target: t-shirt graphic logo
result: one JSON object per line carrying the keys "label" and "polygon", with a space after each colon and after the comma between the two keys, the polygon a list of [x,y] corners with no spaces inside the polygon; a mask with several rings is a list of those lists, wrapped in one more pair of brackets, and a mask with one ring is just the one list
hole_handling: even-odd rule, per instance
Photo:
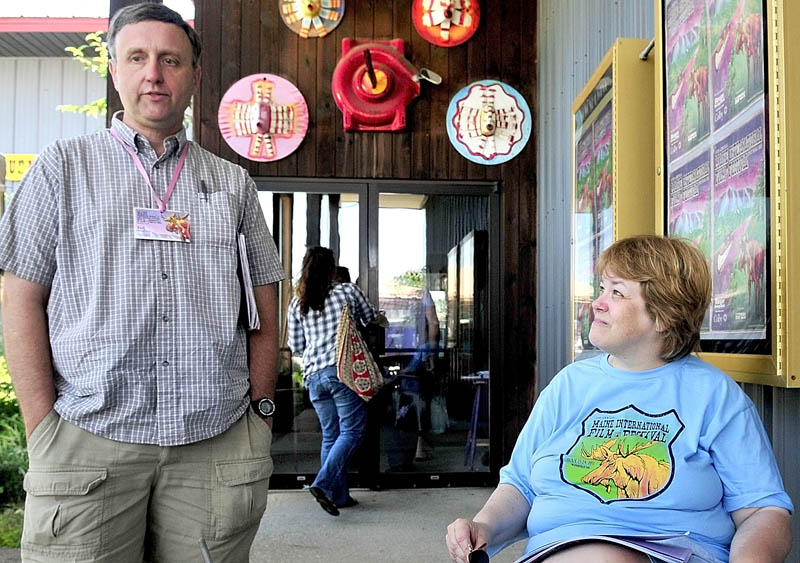
{"label": "t-shirt graphic logo", "polygon": [[625,500],[646,500],[658,495],[668,487],[673,478],[674,464],[672,445],[685,426],[673,410],[658,414],[647,413],[631,405],[615,411],[593,410],[582,423],[583,430],[566,454],[562,454],[560,466],[561,478],[564,482],[586,491],[604,503]]}

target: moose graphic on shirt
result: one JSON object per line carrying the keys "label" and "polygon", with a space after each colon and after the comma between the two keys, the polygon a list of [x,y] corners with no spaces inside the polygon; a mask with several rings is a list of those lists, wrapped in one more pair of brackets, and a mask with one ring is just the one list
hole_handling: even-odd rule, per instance
{"label": "moose graphic on shirt", "polygon": [[568,484],[585,491],[604,503],[627,500],[644,500],[658,495],[668,487],[673,478],[674,464],[671,446],[684,427],[674,410],[658,414],[646,413],[631,404],[621,409],[613,411],[594,410],[582,421],[582,431],[566,454],[562,454],[560,466],[561,479]]}
{"label": "moose graphic on shirt", "polygon": [[611,440],[587,452],[581,444],[581,453],[584,458],[599,461],[601,465],[582,477],[581,482],[593,485],[602,485],[610,492],[612,484],[616,486],[618,498],[640,498],[657,492],[670,477],[670,466],[668,462],[657,460],[654,456],[639,452],[660,443],[655,441],[642,442],[630,448],[631,440],[620,438]]}

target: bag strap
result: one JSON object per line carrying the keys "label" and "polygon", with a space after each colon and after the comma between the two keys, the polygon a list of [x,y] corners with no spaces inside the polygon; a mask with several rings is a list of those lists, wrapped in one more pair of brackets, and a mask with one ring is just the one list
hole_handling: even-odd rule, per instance
{"label": "bag strap", "polygon": [[343,313],[345,306],[349,308],[350,317],[352,318],[357,328],[359,325],[359,320],[356,315],[357,310],[353,303],[351,299],[350,292],[345,288],[344,284],[340,284],[342,285],[345,298],[345,303],[343,307]]}
{"label": "bag strap", "polygon": [[346,347],[347,327],[349,325],[351,316],[347,302],[343,306],[342,311],[337,328],[337,342],[336,346],[337,354],[337,364],[342,355],[342,354]]}

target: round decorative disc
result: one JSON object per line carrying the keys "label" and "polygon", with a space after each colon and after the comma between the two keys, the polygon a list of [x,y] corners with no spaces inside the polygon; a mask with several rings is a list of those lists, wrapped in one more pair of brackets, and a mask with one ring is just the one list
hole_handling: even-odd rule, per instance
{"label": "round decorative disc", "polygon": [[345,8],[344,0],[280,0],[281,6],[281,16],[285,24],[293,31],[304,38],[311,37],[323,37],[332,31],[341,21]]}
{"label": "round decorative disc", "polygon": [[218,115],[218,123],[223,137],[229,146],[240,155],[255,161],[272,161],[281,159],[295,151],[302,141],[307,131],[309,118],[307,104],[302,94],[291,82],[279,76],[265,73],[246,76],[235,83],[227,90],[220,103]]}
{"label": "round decorative disc", "polygon": [[519,92],[507,84],[493,80],[481,80],[473,83],[461,89],[452,99],[448,108],[446,122],[448,134],[451,143],[460,154],[469,160],[480,164],[493,165],[500,164],[514,158],[525,146],[530,136],[531,128],[531,113],[525,100]]}
{"label": "round decorative disc", "polygon": [[474,34],[478,27],[480,18],[480,12],[478,0],[414,0],[412,7],[412,20],[419,34],[428,41],[438,46],[449,47],[458,45],[466,41]]}

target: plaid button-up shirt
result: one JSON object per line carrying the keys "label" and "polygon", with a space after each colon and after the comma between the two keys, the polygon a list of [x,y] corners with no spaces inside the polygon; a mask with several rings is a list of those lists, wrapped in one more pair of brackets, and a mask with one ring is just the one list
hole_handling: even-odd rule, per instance
{"label": "plaid button-up shirt", "polygon": [[354,318],[366,324],[375,319],[378,312],[368,301],[360,288],[353,283],[341,283],[333,286],[328,294],[322,311],[309,310],[307,315],[302,315],[298,298],[293,296],[288,309],[288,344],[294,355],[302,355],[304,378],[315,372],[327,367],[336,365],[337,330],[344,304],[348,304]]}
{"label": "plaid button-up shirt", "polygon": [[[124,442],[170,445],[191,443],[222,433],[249,408],[249,378],[245,331],[240,321],[240,284],[237,274],[237,233],[244,234],[254,286],[273,283],[283,278],[277,252],[263,217],[254,183],[242,168],[223,160],[190,142],[187,158],[167,208],[188,213],[192,243],[134,239],[134,207],[158,208],[150,190],[121,143],[106,130],[85,136],[57,142],[43,150],[23,180],[0,224],[0,270],[51,288],[47,310],[57,398],[55,409],[63,418],[93,433]],[[165,140],[165,151],[159,158],[147,140],[115,117],[112,126],[124,143],[134,148],[160,197],[165,193],[186,140],[184,131]]]}

